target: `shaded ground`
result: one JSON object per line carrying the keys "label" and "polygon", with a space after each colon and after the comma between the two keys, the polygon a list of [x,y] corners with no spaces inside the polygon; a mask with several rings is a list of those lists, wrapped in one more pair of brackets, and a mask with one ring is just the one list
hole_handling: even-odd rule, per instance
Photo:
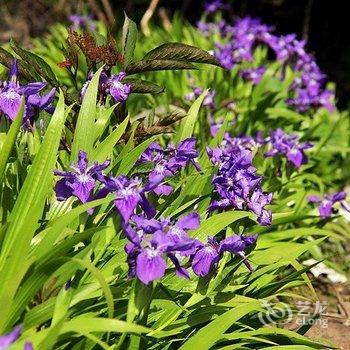
{"label": "shaded ground", "polygon": [[[350,350],[350,286],[348,283],[340,284],[330,284],[324,280],[323,281],[317,280],[315,287],[317,293],[320,301],[325,307],[324,311],[319,319],[311,320],[314,324],[304,335],[311,339],[332,346],[336,346],[340,349],[345,350]],[[297,326],[297,321],[293,320],[293,323],[286,328],[295,329],[293,330],[300,328],[300,318]],[[315,310],[314,305],[311,311]]]}
{"label": "shaded ground", "polygon": [[338,345],[339,349],[346,350],[350,350],[350,327],[343,324],[338,321],[329,319],[327,328],[324,328],[318,324],[314,325],[306,334],[308,338],[326,343],[329,341],[332,343]]}

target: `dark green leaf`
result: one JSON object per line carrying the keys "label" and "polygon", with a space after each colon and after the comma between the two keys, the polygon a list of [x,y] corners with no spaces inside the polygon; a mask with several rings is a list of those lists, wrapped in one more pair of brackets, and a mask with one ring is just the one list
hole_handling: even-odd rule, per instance
{"label": "dark green leaf", "polygon": [[176,60],[155,60],[142,60],[129,64],[126,68],[126,73],[129,75],[137,73],[149,71],[168,70],[192,69],[196,69],[195,66],[188,62]]}
{"label": "dark green leaf", "polygon": [[144,56],[143,60],[182,60],[187,62],[204,63],[220,66],[221,65],[214,56],[210,55],[207,51],[201,49],[194,46],[184,44],[175,42],[173,43],[167,43],[160,46],[150,51]]}
{"label": "dark green leaf", "polygon": [[136,47],[137,35],[137,25],[133,21],[129,19],[127,15],[125,13],[125,18],[123,27],[122,40],[123,49],[124,63],[124,67],[128,66],[133,60],[135,47]]}
{"label": "dark green leaf", "polygon": [[164,92],[164,87],[162,87],[152,82],[144,80],[130,79],[125,79],[124,78],[123,83],[127,83],[131,85],[132,91],[134,93],[147,93],[156,94]]}
{"label": "dark green leaf", "polygon": [[[35,80],[37,76],[31,71],[30,70],[28,65],[26,66],[22,60],[17,60],[17,62],[19,70],[19,74],[25,78],[25,79],[30,80],[34,79]],[[9,69],[10,69],[12,61],[14,58],[12,54],[11,54],[1,47],[0,48],[0,63],[7,67]]]}
{"label": "dark green leaf", "polygon": [[53,86],[55,87],[59,87],[59,84],[50,66],[39,56],[35,54],[20,47],[12,41],[11,44],[12,49],[29,65],[33,67],[37,73]]}

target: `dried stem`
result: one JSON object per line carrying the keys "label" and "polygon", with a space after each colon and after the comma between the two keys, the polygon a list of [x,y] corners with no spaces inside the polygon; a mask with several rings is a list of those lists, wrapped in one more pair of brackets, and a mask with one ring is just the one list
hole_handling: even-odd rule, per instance
{"label": "dried stem", "polygon": [[148,8],[142,18],[140,23],[141,29],[144,35],[146,36],[150,36],[151,32],[149,28],[148,23],[155,11],[159,2],[159,0],[151,0],[150,4]]}

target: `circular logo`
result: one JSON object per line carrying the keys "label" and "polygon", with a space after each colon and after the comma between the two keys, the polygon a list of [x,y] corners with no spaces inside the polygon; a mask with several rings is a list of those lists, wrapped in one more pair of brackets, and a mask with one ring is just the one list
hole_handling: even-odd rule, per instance
{"label": "circular logo", "polygon": [[289,323],[293,317],[293,313],[289,305],[285,303],[281,303],[276,304],[265,300],[261,300],[261,304],[264,309],[264,311],[259,312],[258,316],[261,323],[265,325],[271,324],[275,324],[282,325]]}

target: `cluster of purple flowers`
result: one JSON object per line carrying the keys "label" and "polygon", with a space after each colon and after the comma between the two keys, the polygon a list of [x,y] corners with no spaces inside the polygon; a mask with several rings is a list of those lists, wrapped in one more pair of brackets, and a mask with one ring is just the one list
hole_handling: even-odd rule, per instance
{"label": "cluster of purple flowers", "polygon": [[318,207],[319,213],[322,218],[326,218],[331,217],[334,212],[335,212],[334,205],[335,203],[339,202],[342,208],[349,212],[350,212],[350,208],[349,204],[345,201],[346,197],[346,192],[342,191],[343,192],[336,192],[331,195],[326,195],[322,197],[315,195],[308,196],[308,201],[311,203],[318,204]]}
{"label": "cluster of purple flowers", "polygon": [[[121,217],[122,227],[129,242],[125,248],[129,269],[129,277],[136,276],[145,284],[162,277],[167,269],[166,258],[170,259],[174,265],[178,275],[188,278],[188,273],[181,263],[185,258],[190,263],[195,274],[199,276],[206,276],[218,262],[223,253],[227,251],[240,256],[248,267],[252,269],[245,257],[244,251],[256,241],[256,237],[234,236],[225,239],[218,243],[215,238],[210,237],[206,245],[188,235],[186,231],[198,228],[200,222],[198,214],[194,212],[182,217],[176,221],[165,218],[155,219],[156,211],[147,197],[147,193],[152,191],[158,195],[169,195],[173,188],[165,182],[168,177],[175,175],[190,163],[200,172],[200,168],[196,160],[198,156],[195,138],[189,138],[182,141],[176,146],[169,144],[165,149],[156,143],[152,143],[139,158],[138,163],[149,163],[151,167],[146,180],[136,177],[128,178],[123,175],[115,178],[102,172],[110,165],[109,160],[101,164],[95,163],[89,166],[86,152],[79,151],[77,164],[71,166],[71,171],[55,171],[54,174],[62,178],[56,183],[55,191],[58,200],[65,200],[73,196],[79,199],[83,203],[99,198],[103,198],[110,193],[114,193],[114,204]],[[136,213],[138,206],[141,210]]]}
{"label": "cluster of purple flowers", "polygon": [[45,95],[38,94],[48,85],[43,82],[32,82],[25,85],[21,85],[18,80],[18,68],[16,59],[13,59],[10,71],[10,77],[8,81],[0,82],[0,110],[9,120],[13,121],[18,113],[23,96],[25,99],[25,109],[23,123],[31,122],[36,113],[40,110],[44,110],[49,113],[53,113],[54,109],[52,103],[56,92],[55,88]]}
{"label": "cluster of purple flowers", "polygon": [[[139,203],[149,215],[153,215],[154,209],[146,199],[145,194],[149,190],[142,185],[142,180],[137,177],[130,179],[123,175],[116,178],[110,175],[106,175],[102,172],[111,164],[108,160],[101,164],[96,163],[89,166],[87,156],[84,151],[79,151],[77,164],[71,165],[71,171],[63,171],[55,170],[54,174],[62,178],[56,184],[55,188],[56,196],[59,201],[64,201],[71,197],[77,197],[81,203],[85,203],[97,199],[104,198],[110,193],[115,193],[115,198],[114,203],[124,221],[128,221]],[[91,214],[93,210],[89,210],[88,213]]]}
{"label": "cluster of purple flowers", "polygon": [[220,25],[217,29],[222,37],[222,38],[225,43],[216,43],[215,56],[226,69],[230,70],[237,64],[245,61],[252,62],[253,60],[253,48],[255,43],[265,37],[266,33],[270,31],[273,28],[260,23],[259,20],[246,17],[247,18],[238,19],[234,25],[231,25],[224,21],[220,21]]}
{"label": "cluster of purple flowers", "polygon": [[214,149],[208,149],[208,154],[213,164],[218,166],[218,172],[214,177],[212,182],[219,199],[212,201],[209,210],[226,210],[232,208],[250,210],[258,216],[258,222],[262,225],[271,225],[272,215],[270,210],[265,209],[265,206],[271,203],[273,194],[263,192],[261,186],[262,178],[256,174],[256,169],[252,164],[252,148],[256,145],[256,141],[252,138],[247,136],[232,138],[227,135],[221,147]]}
{"label": "cluster of purple flowers", "polygon": [[288,99],[287,102],[290,105],[295,106],[298,111],[302,112],[306,111],[311,107],[317,107],[322,106],[326,108],[331,112],[334,110],[334,93],[327,89],[322,88],[326,81],[326,75],[322,73],[319,67],[316,63],[313,56],[305,51],[306,40],[297,40],[295,34],[288,34],[290,35],[280,36],[280,37],[272,35],[266,37],[265,43],[269,45],[274,51],[278,60],[286,64],[290,64],[293,70],[298,73],[298,75],[291,84],[290,89],[294,94],[294,97]]}
{"label": "cluster of purple flowers", "polygon": [[148,176],[149,184],[147,187],[153,190],[157,195],[169,195],[172,191],[173,187],[169,184],[163,182],[165,178],[176,174],[180,170],[190,163],[200,172],[199,164],[197,162],[198,152],[196,149],[196,138],[189,138],[180,142],[176,148],[173,144],[169,144],[167,148],[163,148],[157,143],[153,142],[140,157],[138,161],[140,163],[148,163],[152,164],[153,170],[151,170]]}
{"label": "cluster of purple flowers", "polygon": [[[17,326],[9,333],[0,337],[0,350],[3,350],[10,349],[11,345],[15,343],[20,336],[22,332],[22,326]],[[33,350],[33,346],[30,342],[26,342],[24,346],[24,350]]]}
{"label": "cluster of purple flowers", "polygon": [[265,139],[265,142],[269,144],[272,147],[269,151],[265,153],[265,156],[272,157],[278,154],[282,154],[286,156],[289,162],[293,164],[298,169],[302,164],[306,164],[309,160],[303,151],[310,148],[314,145],[308,142],[304,143],[300,143],[298,135],[285,133],[281,128],[271,131],[269,137]]}
{"label": "cluster of purple flowers", "polygon": [[[117,102],[122,102],[126,101],[129,95],[132,91],[131,85],[127,83],[122,82],[126,75],[126,72],[121,72],[110,77],[109,78],[105,71],[102,71],[101,76],[100,74],[99,89],[100,95],[106,98],[109,94]],[[81,90],[81,98],[83,98],[93,76],[92,72],[88,73],[88,78],[84,84]]]}
{"label": "cluster of purple flowers", "polygon": [[194,273],[199,276],[203,277],[208,275],[215,267],[224,252],[230,252],[242,258],[247,267],[251,270],[254,270],[245,257],[245,251],[256,242],[257,236],[244,236],[234,235],[224,239],[219,244],[215,238],[210,236],[208,238],[208,243],[204,244],[198,240],[189,236],[188,231],[198,228],[200,224],[200,220],[199,216],[195,211],[181,217],[177,220],[172,220],[168,218],[148,219],[141,215],[134,215],[128,223],[124,223],[123,227],[125,234],[129,241],[125,248],[125,250],[128,256],[127,260],[129,267],[129,278],[137,276],[145,285],[164,276],[167,268],[166,258],[167,258],[173,263],[177,275],[184,278],[189,278],[189,274],[184,265],[191,266]]}
{"label": "cluster of purple flowers", "polygon": [[172,187],[164,183],[166,177],[174,175],[189,163],[191,163],[200,171],[199,165],[195,162],[199,152],[195,149],[196,143],[196,138],[188,138],[179,143],[177,147],[171,144],[164,149],[156,143],[152,143],[144,153],[140,157],[139,162],[149,162],[153,164],[153,168],[148,175],[148,182],[144,185],[142,179],[137,177],[129,178],[123,175],[115,178],[111,175],[106,175],[102,172],[110,165],[110,161],[108,160],[101,164],[95,163],[89,166],[87,155],[84,151],[79,151],[77,163],[72,165],[70,171],[65,171],[55,170],[54,174],[62,178],[55,185],[56,196],[58,200],[63,201],[71,197],[77,197],[81,203],[86,203],[94,199],[103,198],[109,193],[115,193],[115,205],[124,221],[127,222],[139,203],[149,217],[154,216],[154,210],[146,198],[145,193],[152,191],[159,195],[167,195],[171,193]]}
{"label": "cluster of purple flowers", "polygon": [[[257,19],[248,17],[238,19],[233,25],[228,23],[224,19],[217,23],[211,23],[199,22],[197,26],[204,36],[209,37],[213,32],[218,33],[221,37],[220,42],[215,43],[216,48],[214,54],[219,61],[226,69],[231,70],[236,64],[253,61],[253,50],[255,45],[259,43],[263,43],[273,50],[277,58],[282,64],[282,79],[284,76],[284,72],[287,65],[291,66],[297,76],[289,87],[290,95],[286,102],[290,105],[295,107],[299,112],[304,112],[311,108],[326,107],[331,113],[334,109],[334,93],[330,90],[324,88],[326,77],[317,65],[313,56],[305,51],[305,46],[306,42],[303,40],[297,40],[296,35],[292,34],[279,36],[272,33],[275,28],[263,24]],[[251,80],[255,84],[259,83],[262,75],[264,74],[264,67],[260,67],[242,71],[243,78]],[[209,13],[221,10],[224,5],[219,1],[215,1],[207,6]]]}

